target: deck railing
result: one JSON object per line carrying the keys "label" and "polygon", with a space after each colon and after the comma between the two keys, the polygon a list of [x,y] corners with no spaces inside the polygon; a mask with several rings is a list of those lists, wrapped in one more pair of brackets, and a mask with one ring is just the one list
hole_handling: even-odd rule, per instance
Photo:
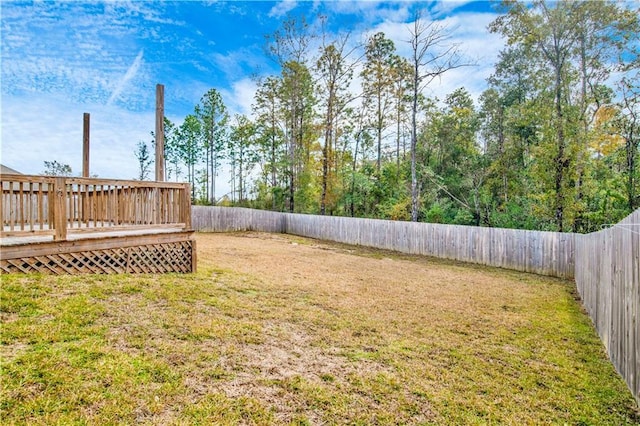
{"label": "deck railing", "polygon": [[55,240],[67,240],[67,233],[116,231],[125,229],[165,227],[191,229],[191,209],[189,185],[183,183],[113,180],[86,178],[58,177],[4,174],[0,176],[2,191],[0,206],[3,237],[29,235],[53,235]]}

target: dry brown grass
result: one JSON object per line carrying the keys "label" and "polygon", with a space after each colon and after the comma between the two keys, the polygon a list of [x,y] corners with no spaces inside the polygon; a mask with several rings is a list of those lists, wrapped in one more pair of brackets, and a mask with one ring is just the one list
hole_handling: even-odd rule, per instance
{"label": "dry brown grass", "polygon": [[[251,383],[258,376],[270,381],[287,379],[293,376],[318,383],[325,373],[343,387],[355,374],[390,381],[402,395],[392,403],[363,395],[365,407],[388,403],[388,411],[397,415],[400,422],[442,421],[448,419],[471,421],[498,420],[518,423],[544,419],[559,406],[552,409],[554,395],[548,392],[545,375],[560,369],[555,360],[545,359],[550,348],[573,338],[572,321],[579,320],[579,327],[589,329],[590,325],[575,300],[573,285],[565,281],[489,268],[329,243],[283,235],[249,233],[240,235],[200,235],[198,243],[204,265],[241,273],[258,282],[253,290],[279,294],[282,302],[273,313],[264,312],[269,325],[263,330],[265,339],[257,345],[249,345],[241,350],[244,362],[253,368],[253,377],[244,381]],[[604,356],[592,331],[587,332],[600,360]],[[399,406],[411,406],[412,416],[398,415]],[[529,405],[524,413],[510,412],[516,403]],[[561,356],[571,357],[573,349],[560,344]],[[262,397],[253,391],[247,395]]]}
{"label": "dry brown grass", "polygon": [[280,235],[247,233],[197,235],[199,271],[193,275],[106,277],[3,277],[2,318],[3,413],[10,422],[39,424],[81,422],[97,423],[190,424],[525,424],[554,423],[583,424],[632,424],[640,420],[632,396],[605,357],[601,344],[575,298],[573,283],[537,276]]}

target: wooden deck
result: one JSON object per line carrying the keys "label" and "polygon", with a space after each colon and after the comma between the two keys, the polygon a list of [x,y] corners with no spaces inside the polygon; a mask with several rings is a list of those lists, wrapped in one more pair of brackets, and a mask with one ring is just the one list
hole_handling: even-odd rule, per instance
{"label": "wooden deck", "polygon": [[188,184],[16,175],[1,175],[2,194],[0,209],[2,213],[2,229],[0,243],[0,271],[4,273],[33,272],[59,274],[101,273],[140,273],[195,272],[196,249],[191,226],[191,208]]}

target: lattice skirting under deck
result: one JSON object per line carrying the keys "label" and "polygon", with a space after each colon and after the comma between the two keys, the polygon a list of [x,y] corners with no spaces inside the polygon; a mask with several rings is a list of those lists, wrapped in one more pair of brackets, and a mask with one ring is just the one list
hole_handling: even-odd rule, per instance
{"label": "lattice skirting under deck", "polygon": [[167,273],[171,272],[184,273],[194,272],[195,266],[195,241],[188,239],[180,241],[174,241],[142,244],[125,247],[103,247],[79,250],[42,250],[38,253],[7,259],[5,255],[0,261],[0,272],[5,273],[88,274],[152,273]]}

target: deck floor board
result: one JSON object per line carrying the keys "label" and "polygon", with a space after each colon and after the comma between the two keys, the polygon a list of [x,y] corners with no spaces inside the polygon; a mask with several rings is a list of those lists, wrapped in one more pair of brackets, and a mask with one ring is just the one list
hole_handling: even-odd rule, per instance
{"label": "deck floor board", "polygon": [[[88,232],[70,233],[67,236],[67,241],[74,241],[97,238],[118,237],[124,237],[141,235],[158,234],[172,233],[184,231],[183,227],[164,227],[162,228],[141,228],[107,231],[98,230],[94,232],[86,231]],[[33,244],[47,242],[53,242],[53,235],[27,235],[4,237],[0,238],[0,247],[27,244]],[[9,229],[5,227],[5,232]]]}

